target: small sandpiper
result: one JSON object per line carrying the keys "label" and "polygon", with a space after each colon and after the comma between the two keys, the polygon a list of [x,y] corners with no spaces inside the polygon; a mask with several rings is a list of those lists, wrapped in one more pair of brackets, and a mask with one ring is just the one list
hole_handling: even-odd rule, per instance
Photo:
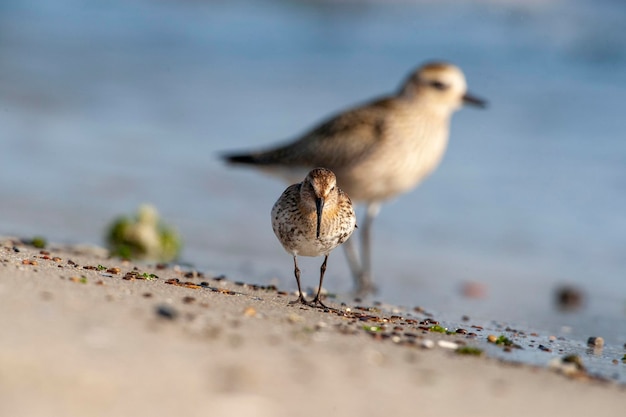
{"label": "small sandpiper", "polygon": [[458,67],[447,63],[433,62],[424,65],[411,74],[396,93],[337,114],[306,133],[294,141],[258,152],[224,155],[227,162],[251,165],[287,179],[291,183],[296,182],[312,168],[319,166],[330,169],[336,174],[339,186],[348,193],[355,202],[366,204],[365,218],[360,229],[361,237],[361,257],[349,240],[344,248],[355,281],[357,294],[364,295],[375,291],[371,273],[371,260],[370,237],[371,225],[378,212],[382,202],[408,191],[415,187],[439,165],[447,147],[451,115],[465,103],[485,107],[485,102],[468,94],[464,75]]}
{"label": "small sandpiper", "polygon": [[[320,294],[330,252],[339,245],[349,239],[356,227],[356,216],[350,198],[337,185],[335,174],[330,170],[323,168],[316,168],[309,172],[304,181],[289,186],[275,203],[271,211],[272,229],[286,251],[293,256],[294,264],[294,271],[300,297],[292,303],[300,303],[312,306],[321,306],[327,308],[320,299]],[[323,255],[324,259],[320,269],[319,286],[315,298],[309,303],[305,298],[301,289],[300,272],[297,261],[297,255],[315,257]]]}

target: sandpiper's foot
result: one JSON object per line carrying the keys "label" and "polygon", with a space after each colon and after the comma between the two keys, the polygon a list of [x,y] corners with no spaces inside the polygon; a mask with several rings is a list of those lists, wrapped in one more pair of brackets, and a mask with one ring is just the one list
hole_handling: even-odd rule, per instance
{"label": "sandpiper's foot", "polygon": [[328,306],[323,303],[319,297],[316,297],[311,301],[309,305],[313,307],[321,308],[327,310],[335,311],[339,311],[338,309],[331,307]]}
{"label": "sandpiper's foot", "polygon": [[335,311],[337,310],[333,308],[326,305],[322,302],[320,298],[317,297],[311,301],[307,301],[304,297],[305,296],[299,296],[299,298],[290,302],[289,301],[289,305],[299,305],[299,304],[314,308],[319,308],[327,310],[331,310]]}
{"label": "sandpiper's foot", "polygon": [[289,305],[303,304],[304,305],[311,306],[311,303],[305,299],[305,298],[302,293],[300,293],[298,299],[294,300],[289,302]]}

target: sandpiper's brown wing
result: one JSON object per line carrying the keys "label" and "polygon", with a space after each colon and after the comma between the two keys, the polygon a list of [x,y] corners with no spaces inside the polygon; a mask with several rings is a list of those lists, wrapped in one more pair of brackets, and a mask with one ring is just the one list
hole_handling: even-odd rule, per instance
{"label": "sandpiper's brown wing", "polygon": [[278,147],[263,151],[243,154],[235,154],[223,155],[227,162],[269,166],[273,165],[290,166],[319,166],[330,167],[345,166],[371,152],[382,139],[388,112],[394,107],[394,98],[384,98],[342,113],[329,119],[305,134],[299,139]]}
{"label": "sandpiper's brown wing", "polygon": [[292,237],[293,231],[292,227],[288,224],[284,222],[283,216],[287,213],[287,217],[294,216],[298,206],[300,190],[302,183],[297,183],[286,188],[274,205],[271,211],[272,225],[273,230],[279,240],[286,250],[290,251],[289,239]]}

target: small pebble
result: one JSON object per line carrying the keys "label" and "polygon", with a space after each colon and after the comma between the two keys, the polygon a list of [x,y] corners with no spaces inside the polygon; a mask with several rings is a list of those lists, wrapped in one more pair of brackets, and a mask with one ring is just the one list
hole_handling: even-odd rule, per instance
{"label": "small pebble", "polygon": [[439,340],[437,343],[439,347],[446,349],[456,350],[459,346],[459,344],[457,343],[444,340]]}
{"label": "small pebble", "polygon": [[582,307],[584,300],[584,293],[579,289],[575,287],[566,285],[556,289],[555,294],[555,303],[558,309],[562,311],[573,311],[578,309]]}
{"label": "small pebble", "polygon": [[172,320],[176,319],[178,315],[178,313],[172,306],[162,304],[156,307],[156,314],[160,317],[165,319]]}
{"label": "small pebble", "polygon": [[596,348],[602,348],[604,345],[604,339],[601,337],[589,337],[587,342],[588,346]]}
{"label": "small pebble", "polygon": [[199,277],[197,271],[190,271],[184,274],[185,279],[186,278],[190,278],[190,279]]}
{"label": "small pebble", "polygon": [[487,338],[488,342],[493,343],[495,343],[497,341],[497,337],[495,335],[491,334],[487,336]]}
{"label": "small pebble", "polygon": [[466,282],[462,284],[461,289],[461,295],[467,298],[477,299],[486,298],[487,294],[487,287],[484,283],[476,282],[469,281],[471,282]]}
{"label": "small pebble", "polygon": [[195,302],[195,298],[190,296],[185,296],[184,298],[183,296],[182,302],[185,304],[189,304]]}
{"label": "small pebble", "polygon": [[562,358],[553,358],[548,364],[549,368],[554,370],[565,375],[569,375],[569,376],[577,374],[580,371],[576,365],[577,364],[563,362]]}
{"label": "small pebble", "polygon": [[292,313],[287,318],[288,321],[293,324],[301,322],[305,321],[303,317],[296,314]]}
{"label": "small pebble", "polygon": [[428,339],[425,339],[420,341],[419,346],[426,349],[430,349],[434,348],[435,344],[432,340]]}
{"label": "small pebble", "polygon": [[562,361],[565,363],[569,363],[573,364],[580,370],[584,370],[585,368],[582,360],[580,356],[576,355],[568,355],[564,357],[563,356]]}
{"label": "small pebble", "polygon": [[256,316],[257,313],[255,308],[249,306],[245,308],[243,314],[247,317],[252,317]]}

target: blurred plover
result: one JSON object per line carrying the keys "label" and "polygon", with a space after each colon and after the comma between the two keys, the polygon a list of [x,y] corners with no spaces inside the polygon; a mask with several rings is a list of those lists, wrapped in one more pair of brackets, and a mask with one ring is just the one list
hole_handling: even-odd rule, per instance
{"label": "blurred plover", "polygon": [[396,93],[337,114],[310,130],[294,141],[256,152],[234,153],[222,156],[230,163],[251,165],[282,177],[291,183],[298,181],[313,167],[324,167],[334,171],[338,184],[355,202],[366,205],[365,216],[360,228],[361,238],[361,253],[348,241],[344,248],[354,279],[357,294],[363,295],[375,291],[371,270],[371,225],[378,212],[382,202],[408,191],[416,186],[439,165],[447,146],[451,115],[465,103],[481,107],[486,106],[484,101],[468,94],[464,75],[458,67],[447,63],[431,62],[422,66],[409,75]]}

